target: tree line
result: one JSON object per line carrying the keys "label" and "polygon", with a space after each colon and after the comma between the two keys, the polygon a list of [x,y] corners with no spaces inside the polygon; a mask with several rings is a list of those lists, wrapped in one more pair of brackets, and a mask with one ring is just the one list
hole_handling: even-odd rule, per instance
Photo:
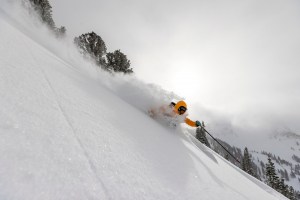
{"label": "tree line", "polygon": [[86,33],[79,36],[80,37],[75,37],[74,41],[81,53],[83,55],[86,57],[90,57],[95,63],[103,69],[110,72],[122,72],[126,74],[134,73],[133,72],[132,68],[130,68],[130,60],[128,60],[126,55],[119,50],[116,50],[113,52],[106,53],[107,49],[105,43],[101,37],[95,33],[93,32],[89,32],[91,33]]}
{"label": "tree line", "polygon": [[[121,72],[125,74],[129,74],[133,73],[133,69],[129,67],[131,65],[130,61],[124,53],[120,49],[112,52],[107,52],[106,44],[101,37],[92,31],[81,35],[74,38],[74,44],[78,47],[79,51],[85,58],[89,57],[93,60],[95,64],[103,69],[112,73],[117,72]],[[37,14],[39,18],[43,23],[47,25],[50,30],[54,32],[57,37],[64,37],[66,34],[66,28],[63,26],[57,28],[52,16],[52,7],[48,0],[28,0],[31,5],[33,9]]]}
{"label": "tree line", "polygon": [[274,163],[273,164],[272,160],[270,156],[268,158],[268,162],[266,165],[266,172],[267,184],[271,187],[279,192],[288,198],[292,200],[300,199],[299,198],[299,193],[297,192],[295,192],[294,188],[291,186],[286,185],[283,178],[279,178],[279,176],[277,175]]}
{"label": "tree line", "polygon": [[[285,184],[285,180],[289,182],[289,176],[286,170],[276,170],[281,174],[281,178],[277,175],[274,163],[273,164],[272,159],[273,159],[280,164],[285,164],[289,166],[292,165],[284,160],[274,156],[269,153],[263,152],[261,153],[268,156],[268,162],[266,163],[261,162],[263,172],[261,173],[259,169],[252,160],[252,156],[249,152],[247,147],[244,148],[243,155],[241,149],[235,147],[231,147],[230,145],[225,142],[218,139],[219,142],[234,156],[242,162],[237,164],[234,160],[231,160],[227,152],[222,149],[216,142],[212,140],[211,145],[205,134],[204,128],[205,126],[203,121],[202,123],[202,127],[198,127],[196,131],[196,137],[199,141],[219,154],[223,157],[242,169],[245,172],[261,181],[262,181],[261,176],[265,177],[265,183],[274,189],[288,198],[292,200],[296,200],[300,199],[300,193],[294,190],[294,188]],[[295,167],[295,172],[292,170],[291,175],[294,179],[296,170],[297,165]],[[294,160],[298,161],[298,157],[294,155],[293,158]]]}
{"label": "tree line", "polygon": [[45,23],[51,31],[53,31],[57,37],[61,37],[65,36],[66,32],[66,28],[63,26],[59,27],[61,28],[56,27],[56,25],[53,19],[52,14],[52,7],[49,2],[48,0],[29,0],[29,4],[30,2],[33,9],[34,9],[41,21]]}

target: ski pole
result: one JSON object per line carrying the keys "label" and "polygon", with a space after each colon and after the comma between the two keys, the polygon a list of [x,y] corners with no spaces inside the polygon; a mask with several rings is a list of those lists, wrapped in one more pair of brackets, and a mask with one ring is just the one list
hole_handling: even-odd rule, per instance
{"label": "ski pole", "polygon": [[204,131],[209,134],[212,138],[213,139],[228,153],[230,155],[240,164],[241,164],[239,160],[232,155],[224,146],[211,135],[202,125],[201,128],[203,128]]}

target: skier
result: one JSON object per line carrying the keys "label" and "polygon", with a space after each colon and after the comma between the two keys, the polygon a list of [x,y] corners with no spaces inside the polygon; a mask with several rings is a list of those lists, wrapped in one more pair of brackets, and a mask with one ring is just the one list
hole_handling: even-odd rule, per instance
{"label": "skier", "polygon": [[158,111],[154,109],[149,110],[149,114],[151,117],[155,117],[156,115],[161,114],[164,116],[170,117],[174,118],[178,116],[183,117],[184,122],[190,126],[193,127],[198,127],[201,125],[200,121],[193,121],[186,117],[188,115],[186,114],[185,114],[187,110],[187,105],[184,101],[180,101],[176,103],[172,102],[168,105],[170,106],[161,106]]}

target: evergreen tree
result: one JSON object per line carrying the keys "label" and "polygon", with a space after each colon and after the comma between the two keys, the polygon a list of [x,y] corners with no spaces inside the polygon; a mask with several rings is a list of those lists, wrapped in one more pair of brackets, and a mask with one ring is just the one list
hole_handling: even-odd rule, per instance
{"label": "evergreen tree", "polygon": [[107,64],[106,66],[107,70],[116,72],[133,73],[132,67],[131,69],[130,66],[130,60],[128,60],[126,55],[121,52],[120,50],[117,50],[111,53],[107,53],[106,57],[107,59]]}
{"label": "evergreen tree", "polygon": [[55,29],[55,25],[54,21],[52,17],[52,7],[49,2],[48,0],[29,0],[34,6],[34,8],[38,13],[41,18],[42,21],[44,22],[53,30]]}
{"label": "evergreen tree", "polygon": [[205,126],[204,122],[202,122],[202,126],[197,128],[196,131],[196,137],[200,142],[204,144],[208,147],[210,148],[210,145],[207,139],[205,129],[204,131]]}
{"label": "evergreen tree", "polygon": [[247,147],[245,147],[244,152],[244,156],[242,160],[242,169],[249,174],[253,176],[254,176],[253,170],[250,157]]}
{"label": "evergreen tree", "polygon": [[101,65],[102,67],[106,65],[105,59],[106,49],[107,51],[105,43],[100,36],[93,32],[89,33],[83,34],[81,36],[77,37],[75,37],[74,41],[81,51],[81,53],[87,56],[87,55],[93,58],[97,64]]}
{"label": "evergreen tree", "polygon": [[277,182],[276,177],[275,167],[274,164],[271,159],[269,155],[268,159],[268,163],[266,165],[266,172],[267,184],[273,188],[275,188],[276,182]]}
{"label": "evergreen tree", "polygon": [[117,50],[112,53],[107,53],[106,55],[106,51],[107,49],[105,43],[100,36],[93,32],[89,33],[83,34],[81,36],[77,37],[74,38],[74,43],[79,47],[80,51],[83,55],[88,56],[95,60],[96,64],[100,66],[104,69],[110,72],[114,72],[133,73],[132,67],[131,69],[130,66],[130,60],[128,60],[126,55],[124,54],[119,50]]}
{"label": "evergreen tree", "polygon": [[278,191],[279,191],[279,186],[280,180],[278,176],[277,175],[276,173],[275,176],[273,178],[273,184],[272,188],[273,188]]}
{"label": "evergreen tree", "polygon": [[292,200],[296,200],[297,198],[294,190],[293,187],[286,185],[283,178],[279,179],[279,178],[276,174],[276,173],[274,165],[269,155],[268,159],[268,163],[266,165],[266,170],[267,184],[282,194],[288,198]]}
{"label": "evergreen tree", "polygon": [[283,181],[283,189],[281,193],[285,196],[289,198],[290,194],[289,193],[289,186],[285,184],[284,183]]}
{"label": "evergreen tree", "polygon": [[279,180],[277,191],[286,196],[286,191],[287,193],[284,181],[283,177],[281,180],[280,178],[280,182]]}
{"label": "evergreen tree", "polygon": [[296,200],[296,197],[294,189],[292,186],[289,186],[288,190],[288,194],[287,197],[292,200]]}
{"label": "evergreen tree", "polygon": [[63,26],[59,28],[56,28],[56,26],[52,16],[52,7],[49,2],[48,0],[30,0],[28,1],[32,6],[35,11],[36,11],[42,22],[43,22],[55,33],[57,37],[62,37],[64,36],[66,32],[66,28]]}

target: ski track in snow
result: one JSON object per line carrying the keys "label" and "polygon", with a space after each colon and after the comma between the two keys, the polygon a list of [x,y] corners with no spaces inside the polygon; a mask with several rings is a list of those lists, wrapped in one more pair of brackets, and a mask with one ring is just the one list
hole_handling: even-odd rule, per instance
{"label": "ski track in snow", "polygon": [[38,68],[40,69],[44,77],[47,82],[50,89],[53,93],[54,94],[57,105],[65,120],[72,130],[73,134],[82,150],[90,166],[90,168],[94,173],[99,182],[102,186],[105,192],[108,199],[112,199],[110,198],[108,190],[105,185],[101,179],[97,174],[97,170],[92,160],[86,150],[82,143],[78,137],[74,128],[68,116],[64,110],[60,102],[59,103],[59,98],[54,89],[52,85],[42,67]]}

